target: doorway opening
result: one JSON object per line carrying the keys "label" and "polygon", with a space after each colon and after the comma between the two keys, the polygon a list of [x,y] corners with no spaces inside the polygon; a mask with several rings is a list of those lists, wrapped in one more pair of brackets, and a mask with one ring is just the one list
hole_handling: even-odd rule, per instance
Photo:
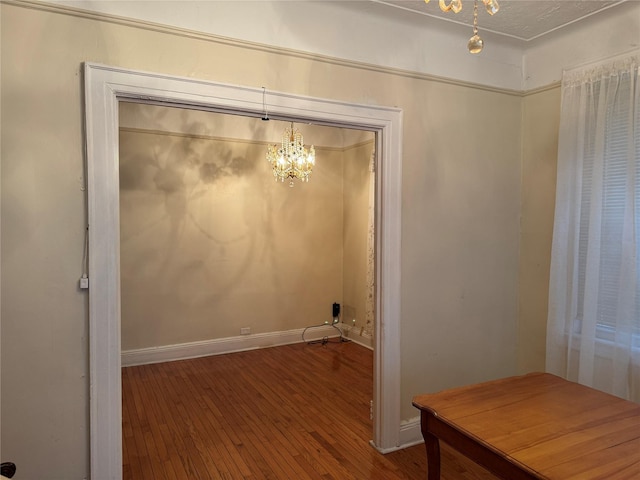
{"label": "doorway opening", "polygon": [[286,344],[305,339],[316,340],[342,332],[344,337],[373,348],[375,253],[374,242],[375,176],[374,163],[375,133],[367,131],[306,124],[295,125],[317,154],[310,182],[275,180],[266,157],[267,147],[279,141],[289,122],[130,102],[119,102],[119,125],[121,333],[122,366],[130,366]]}
{"label": "doorway opening", "polygon": [[[90,354],[90,442],[91,474],[93,478],[120,478],[122,466],[120,324],[121,304],[120,287],[118,130],[118,106],[120,101],[144,102],[257,117],[262,114],[263,90],[129,70],[87,63],[85,67],[85,104],[87,151],[90,291],[89,296]],[[378,176],[376,187],[376,283],[373,430],[372,444],[383,453],[394,450],[399,446],[400,428],[400,340],[399,331],[400,309],[400,276],[401,110],[392,108],[342,103],[329,100],[278,93],[269,95],[269,115],[275,119],[304,121],[318,124],[373,131],[376,135],[376,169]]]}

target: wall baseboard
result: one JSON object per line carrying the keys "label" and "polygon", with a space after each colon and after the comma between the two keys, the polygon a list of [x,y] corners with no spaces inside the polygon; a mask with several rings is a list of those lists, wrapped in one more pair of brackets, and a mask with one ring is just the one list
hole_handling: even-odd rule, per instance
{"label": "wall baseboard", "polygon": [[[303,342],[302,334],[304,333],[304,341],[320,340],[325,337],[333,338],[339,336],[337,330],[330,325],[307,329],[297,329],[285,331],[254,334],[195,342],[121,351],[121,363],[122,367],[164,362],[244,351],[255,349]],[[360,343],[354,338],[355,343]]]}
{"label": "wall baseboard", "polygon": [[378,448],[371,440],[370,444],[382,454],[387,454],[417,445],[425,442],[424,441],[421,431],[420,422],[420,417],[415,417],[406,421],[402,421],[400,427],[399,442],[397,446],[389,448]]}
{"label": "wall baseboard", "polygon": [[420,415],[411,419],[401,422],[400,431],[400,448],[407,448],[424,442],[421,430],[420,419]]}
{"label": "wall baseboard", "polygon": [[343,333],[343,337],[360,345],[373,350],[373,338],[370,336],[358,333],[358,329],[343,323],[340,323],[336,325],[341,329]]}

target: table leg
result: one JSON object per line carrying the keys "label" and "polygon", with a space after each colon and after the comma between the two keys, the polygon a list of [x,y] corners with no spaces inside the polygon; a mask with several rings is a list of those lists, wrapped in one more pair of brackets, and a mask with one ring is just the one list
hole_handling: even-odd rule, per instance
{"label": "table leg", "polygon": [[440,452],[439,441],[437,437],[428,432],[423,434],[427,453],[428,480],[440,480]]}

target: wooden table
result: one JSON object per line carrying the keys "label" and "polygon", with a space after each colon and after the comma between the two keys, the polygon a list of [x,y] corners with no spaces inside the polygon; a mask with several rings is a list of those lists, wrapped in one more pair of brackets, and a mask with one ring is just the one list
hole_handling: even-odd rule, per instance
{"label": "wooden table", "polygon": [[640,479],[640,405],[545,373],[533,373],[414,397],[413,403],[421,412],[421,427],[426,446],[428,465],[428,480],[438,480],[440,476],[440,439],[501,478],[507,480],[551,479],[556,480],[602,480]]}

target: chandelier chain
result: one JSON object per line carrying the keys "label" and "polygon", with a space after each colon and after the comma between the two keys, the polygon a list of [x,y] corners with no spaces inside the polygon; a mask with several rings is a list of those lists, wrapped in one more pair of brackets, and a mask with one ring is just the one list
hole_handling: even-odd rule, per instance
{"label": "chandelier chain", "polygon": [[474,35],[477,35],[478,31],[478,18],[477,20],[478,14],[478,0],[474,1],[473,22],[473,31]]}

